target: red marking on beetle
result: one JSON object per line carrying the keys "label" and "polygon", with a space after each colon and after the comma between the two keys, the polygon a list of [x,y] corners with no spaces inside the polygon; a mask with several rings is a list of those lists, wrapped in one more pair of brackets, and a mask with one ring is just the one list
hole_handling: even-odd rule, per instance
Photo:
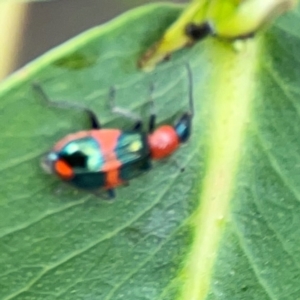
{"label": "red marking on beetle", "polygon": [[155,130],[153,133],[148,136],[148,143],[150,148],[151,158],[154,159],[161,159],[166,157],[172,154],[179,146],[180,142],[177,134],[173,126],[167,125],[163,125]]}
{"label": "red marking on beetle", "polygon": [[115,161],[114,164],[111,164],[109,163],[111,169],[106,173],[106,180],[105,187],[108,188],[113,188],[124,183],[119,177],[119,170],[120,166],[118,162]]}
{"label": "red marking on beetle", "polygon": [[86,131],[80,131],[76,133],[70,134],[66,136],[60,140],[56,143],[53,149],[55,152],[59,152],[65,145],[72,141],[83,138],[90,136],[90,132],[95,130],[90,130]]}
{"label": "red marking on beetle", "polygon": [[64,160],[60,159],[56,161],[54,165],[55,170],[59,176],[65,179],[71,179],[74,175],[73,170]]}
{"label": "red marking on beetle", "polygon": [[123,163],[119,161],[117,156],[115,152],[115,149],[118,143],[118,140],[122,132],[118,129],[102,129],[100,130],[95,130],[91,131],[91,135],[99,144],[101,151],[102,156],[103,154],[104,160],[104,164],[101,169],[102,171],[106,173],[106,177],[105,188],[111,188],[115,187],[124,183],[119,177],[119,170]]}

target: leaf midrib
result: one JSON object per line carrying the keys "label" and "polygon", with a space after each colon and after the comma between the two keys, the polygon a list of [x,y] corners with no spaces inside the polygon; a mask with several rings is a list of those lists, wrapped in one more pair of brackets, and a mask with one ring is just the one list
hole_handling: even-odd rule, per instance
{"label": "leaf midrib", "polygon": [[214,40],[209,46],[210,50],[208,59],[214,64],[209,83],[209,90],[211,106],[209,122],[210,135],[207,141],[208,147],[208,161],[203,182],[199,184],[201,191],[199,198],[199,206],[195,213],[192,225],[194,233],[194,241],[183,273],[185,280],[180,300],[200,300],[205,299],[209,291],[214,265],[218,252],[219,244],[225,224],[230,221],[229,210],[230,201],[234,190],[236,174],[243,150],[246,125],[251,113],[251,104],[254,97],[255,86],[254,82],[257,65],[257,61],[259,46],[259,38],[247,42],[241,52],[235,52],[232,46]]}

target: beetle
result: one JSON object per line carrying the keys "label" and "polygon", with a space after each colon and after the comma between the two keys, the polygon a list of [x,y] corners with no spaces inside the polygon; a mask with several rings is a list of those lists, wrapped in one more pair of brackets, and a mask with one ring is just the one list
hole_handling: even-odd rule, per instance
{"label": "beetle", "polygon": [[69,134],[56,143],[52,149],[44,158],[42,162],[42,166],[47,172],[55,175],[63,181],[69,183],[77,188],[97,194],[97,192],[102,190],[106,191],[110,199],[115,197],[115,187],[128,184],[130,180],[151,169],[152,164],[152,160],[159,160],[168,157],[176,151],[181,143],[185,143],[191,135],[192,119],[194,112],[192,75],[189,63],[186,66],[189,88],[189,111],[184,113],[174,125],[163,125],[156,128],[156,115],[154,111],[154,103],[152,98],[153,84],[151,87],[150,98],[149,102],[151,109],[149,120],[148,131],[144,133],[142,120],[131,112],[123,108],[117,107],[114,102],[115,96],[115,87],[110,89],[109,103],[112,112],[119,114],[131,119],[135,119],[135,124],[131,130],[123,130],[116,128],[103,128],[94,111],[87,108],[69,103],[60,103],[50,101],[46,94],[38,83],[33,84],[34,91],[50,105],[67,108],[68,107],[79,109],[86,113],[89,118],[91,129]]}

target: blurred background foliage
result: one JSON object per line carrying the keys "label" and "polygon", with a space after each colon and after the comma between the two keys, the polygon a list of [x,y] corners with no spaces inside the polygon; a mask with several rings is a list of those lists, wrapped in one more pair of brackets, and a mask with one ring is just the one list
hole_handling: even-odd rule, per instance
{"label": "blurred background foliage", "polygon": [[[4,3],[0,1],[0,58],[1,62],[0,69],[0,80],[4,78],[10,73],[24,65],[42,54],[48,50],[60,44],[82,32],[90,28],[108,21],[125,11],[135,7],[150,3],[164,1],[138,0],[57,0],[27,3],[23,2],[12,3],[8,1]],[[180,3],[188,2],[187,0],[173,0],[169,2]]]}

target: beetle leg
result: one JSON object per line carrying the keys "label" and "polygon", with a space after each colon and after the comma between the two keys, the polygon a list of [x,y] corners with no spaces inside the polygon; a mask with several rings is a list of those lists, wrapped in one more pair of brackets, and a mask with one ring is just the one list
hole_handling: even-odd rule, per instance
{"label": "beetle leg", "polygon": [[109,199],[107,200],[111,200],[116,197],[116,194],[114,189],[109,189],[108,188],[107,193]]}
{"label": "beetle leg", "polygon": [[105,190],[101,189],[99,190],[95,190],[91,192],[92,194],[98,198],[102,199],[100,200],[110,201],[108,202],[113,201],[113,197],[114,199],[116,195],[115,196],[115,191],[112,189]]}
{"label": "beetle leg", "polygon": [[140,117],[134,113],[129,110],[126,109],[115,105],[115,95],[116,91],[115,87],[112,86],[110,89],[109,96],[109,101],[110,109],[112,113],[120,115],[128,119],[136,121],[135,122],[135,124],[133,128],[134,131],[139,131],[142,129],[142,125],[143,123]]}

